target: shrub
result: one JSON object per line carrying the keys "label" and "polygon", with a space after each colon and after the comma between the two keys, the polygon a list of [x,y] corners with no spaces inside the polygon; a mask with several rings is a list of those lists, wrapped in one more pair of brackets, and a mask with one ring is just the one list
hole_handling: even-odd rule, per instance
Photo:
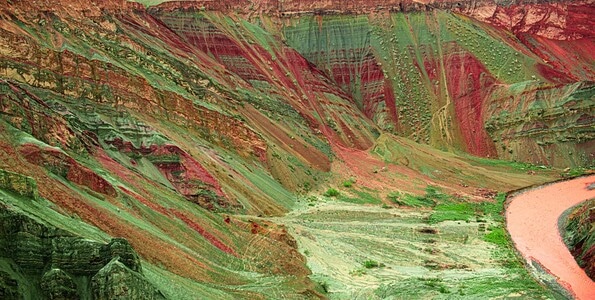
{"label": "shrub", "polygon": [[323,195],[327,197],[336,197],[340,195],[339,191],[333,188],[331,188],[327,190]]}
{"label": "shrub", "polygon": [[377,261],[371,260],[367,260],[362,263],[365,268],[369,269],[373,268],[377,268],[381,266]]}

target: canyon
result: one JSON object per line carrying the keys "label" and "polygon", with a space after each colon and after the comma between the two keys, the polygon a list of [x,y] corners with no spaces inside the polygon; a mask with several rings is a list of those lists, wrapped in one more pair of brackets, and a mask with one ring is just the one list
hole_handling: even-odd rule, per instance
{"label": "canyon", "polygon": [[[0,270],[0,295],[8,299],[131,299],[297,299],[470,298],[552,298],[569,296],[551,280],[540,280],[520,259],[506,230],[504,215],[506,192],[593,172],[595,161],[595,1],[465,0],[315,1],[311,0],[133,1],[4,0],[0,2]],[[593,273],[592,219],[583,208],[570,216],[565,239],[584,269]],[[30,257],[14,249],[32,249]]]}

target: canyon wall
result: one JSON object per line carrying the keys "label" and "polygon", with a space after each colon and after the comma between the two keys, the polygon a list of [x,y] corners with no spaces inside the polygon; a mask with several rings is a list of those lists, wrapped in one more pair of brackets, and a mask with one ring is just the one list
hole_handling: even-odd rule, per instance
{"label": "canyon wall", "polygon": [[[586,16],[595,6],[572,3],[540,3],[528,5],[460,7],[455,14],[440,10],[368,15],[309,15],[285,18],[283,33],[289,44],[332,78],[344,90],[352,96],[354,103],[382,129],[437,147],[459,149],[479,156],[500,158],[556,166],[576,165],[588,166],[593,164],[595,147],[593,140],[593,82],[595,78],[592,67],[594,46],[591,19]],[[466,14],[484,22],[469,26]]]}
{"label": "canyon wall", "polygon": [[[177,292],[198,297],[232,298],[297,297],[323,297],[310,278],[304,259],[284,226],[264,221],[261,217],[284,215],[304,196],[323,188],[330,177],[360,175],[371,190],[390,185],[416,192],[416,182],[438,184],[458,190],[469,182],[510,187],[530,182],[499,174],[493,181],[466,171],[484,172],[489,165],[506,163],[476,157],[494,158],[557,167],[588,167],[594,165],[595,86],[592,14],[593,1],[522,2],[494,1],[201,1],[168,2],[149,7],[126,1],[82,1],[48,0],[33,4],[23,1],[0,1],[0,194],[3,202],[22,209],[27,217],[43,216],[49,227],[81,231],[80,238],[105,241],[83,246],[100,252],[113,237],[124,238],[143,260],[145,278],[167,298],[179,299]],[[88,264],[96,279],[90,283],[96,297],[104,297],[125,284],[145,286],[140,277],[129,272],[130,267],[108,255]],[[49,286],[62,281],[72,292],[71,271],[59,269],[45,275]],[[398,146],[410,149],[397,159],[380,158],[369,150],[383,148],[387,158]],[[383,173],[403,177],[394,182],[384,180]],[[117,282],[115,274],[126,274],[125,283]]]}

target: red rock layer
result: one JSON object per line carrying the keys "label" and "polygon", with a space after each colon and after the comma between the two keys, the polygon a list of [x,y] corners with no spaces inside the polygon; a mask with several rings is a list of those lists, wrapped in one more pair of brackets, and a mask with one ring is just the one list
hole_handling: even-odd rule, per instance
{"label": "red rock layer", "polygon": [[113,186],[106,180],[88,168],[83,166],[75,160],[63,152],[52,149],[40,149],[37,145],[27,144],[21,148],[21,153],[29,162],[46,168],[58,176],[62,176],[69,181],[82,186],[85,186],[94,191],[108,196],[115,197],[117,193]]}
{"label": "red rock layer", "polygon": [[489,96],[496,80],[493,78],[481,63],[474,56],[459,49],[459,51],[453,49],[446,59],[445,64],[449,96],[454,103],[455,113],[459,128],[465,143],[467,152],[478,156],[487,157],[497,157],[495,146],[484,127],[484,102]]}
{"label": "red rock layer", "polygon": [[545,3],[541,3],[505,6],[498,6],[494,4],[476,7],[470,6],[462,6],[456,9],[459,12],[472,17],[478,20],[493,24],[499,27],[505,28],[516,34],[524,33],[528,33],[556,40],[574,40],[582,38],[594,37],[595,19],[592,17],[595,12],[595,3],[592,1],[580,1],[576,1]]}

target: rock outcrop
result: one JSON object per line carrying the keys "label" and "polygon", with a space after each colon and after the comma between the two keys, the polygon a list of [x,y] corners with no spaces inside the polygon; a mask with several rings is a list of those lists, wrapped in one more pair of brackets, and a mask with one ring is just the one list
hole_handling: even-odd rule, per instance
{"label": "rock outcrop", "polygon": [[76,284],[71,276],[62,270],[57,268],[54,268],[44,273],[41,279],[41,289],[44,296],[48,299],[80,299],[81,297],[78,292]]}
{"label": "rock outcrop", "polygon": [[0,294],[5,299],[25,298],[30,299],[164,299],[163,295],[144,278],[139,256],[125,239],[115,238],[106,244],[85,239],[63,230],[43,223],[1,204],[0,211],[0,260],[12,267],[12,274],[5,272],[0,273]]}
{"label": "rock outcrop", "polygon": [[32,199],[36,199],[38,196],[37,184],[34,179],[20,174],[7,171],[0,169],[0,189],[9,191],[14,192],[24,197]]}
{"label": "rock outcrop", "polygon": [[92,294],[94,299],[144,299],[149,300],[164,299],[163,295],[152,286],[140,273],[128,268],[126,264],[121,262],[118,258],[114,258],[94,275],[91,282],[91,286]]}
{"label": "rock outcrop", "polygon": [[595,281],[595,200],[590,200],[573,209],[566,218],[566,221],[561,230],[565,244],[566,243],[577,262],[585,271],[589,277]]}

